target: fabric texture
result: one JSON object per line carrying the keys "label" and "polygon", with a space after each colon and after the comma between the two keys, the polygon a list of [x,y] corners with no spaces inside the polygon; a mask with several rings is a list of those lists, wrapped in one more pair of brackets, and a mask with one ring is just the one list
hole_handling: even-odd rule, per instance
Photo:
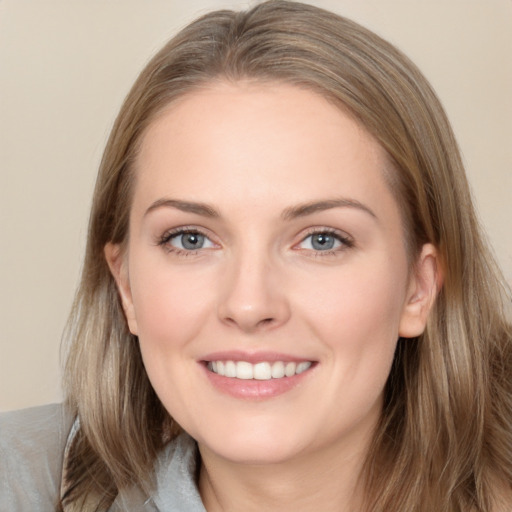
{"label": "fabric texture", "polygon": [[[75,420],[62,405],[55,404],[0,414],[0,512],[51,512],[55,510],[61,488],[62,468],[66,446]],[[155,467],[157,487],[155,493],[148,498],[135,488],[123,490],[116,498],[108,512],[134,511],[155,512],[206,512],[201,500],[195,480],[198,456],[196,442],[186,434],[181,434],[163,449],[157,459]]]}

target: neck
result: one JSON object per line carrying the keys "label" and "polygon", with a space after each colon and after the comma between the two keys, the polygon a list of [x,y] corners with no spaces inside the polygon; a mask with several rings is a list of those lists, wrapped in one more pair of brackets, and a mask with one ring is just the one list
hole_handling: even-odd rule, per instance
{"label": "neck", "polygon": [[360,478],[368,446],[362,449],[360,444],[346,443],[339,446],[332,445],[311,454],[305,454],[284,462],[269,464],[246,464],[234,463],[218,456],[200,445],[202,461],[199,482],[199,490],[207,512],[233,512],[241,510],[252,512],[264,510],[270,512],[276,511],[327,512],[346,512],[362,509],[362,486]]}

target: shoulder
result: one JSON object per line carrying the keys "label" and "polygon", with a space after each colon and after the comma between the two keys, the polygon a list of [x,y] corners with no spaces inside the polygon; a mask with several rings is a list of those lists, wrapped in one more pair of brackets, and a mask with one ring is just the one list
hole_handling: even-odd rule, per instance
{"label": "shoulder", "polygon": [[0,503],[5,509],[13,512],[22,510],[41,511],[55,510],[56,502],[59,494],[63,455],[66,442],[72,424],[73,418],[64,406],[56,404],[0,414]]}
{"label": "shoulder", "polygon": [[197,477],[199,466],[199,454],[196,441],[187,434],[183,432],[167,446],[158,459],[156,467],[157,491],[153,498],[157,510],[186,510],[192,512],[205,512],[197,484]]}
{"label": "shoulder", "polygon": [[122,490],[118,495],[110,512],[118,511],[135,510],[154,512],[166,510],[171,511],[206,512],[201,499],[197,485],[197,478],[199,453],[196,442],[186,433],[182,433],[171,441],[167,445],[159,454],[155,463],[155,491],[148,497],[140,488],[131,488]]}

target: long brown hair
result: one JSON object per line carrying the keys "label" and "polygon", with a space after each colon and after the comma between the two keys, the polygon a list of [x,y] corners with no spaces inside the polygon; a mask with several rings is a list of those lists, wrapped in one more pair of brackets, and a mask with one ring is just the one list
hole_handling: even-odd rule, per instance
{"label": "long brown hair", "polygon": [[512,329],[507,317],[511,297],[489,250],[475,214],[458,147],[443,109],[425,78],[400,51],[371,32],[353,22],[315,7],[294,2],[268,1],[244,12],[218,11],[205,15],[181,31],[148,63],[125,100],[109,138],[99,172],[93,202],[82,278],[68,325],[65,377],[68,403],[80,419],[80,427],[70,449],[63,503],[67,510],[106,510],[120,489],[135,485],[149,493],[153,464],[159,450],[179,430],[160,403],[147,378],[136,338],[129,333],[114,281],[102,253],[107,242],[122,244],[127,239],[134,164],[143,134],[162,109],[177,98],[215,79],[279,81],[311,89],[352,114],[386,150],[392,170],[388,179],[400,205],[411,259],[426,241],[436,245],[446,277],[423,336],[399,342],[386,390],[383,415],[364,469],[368,511],[488,512],[497,510],[497,496],[512,489]]}

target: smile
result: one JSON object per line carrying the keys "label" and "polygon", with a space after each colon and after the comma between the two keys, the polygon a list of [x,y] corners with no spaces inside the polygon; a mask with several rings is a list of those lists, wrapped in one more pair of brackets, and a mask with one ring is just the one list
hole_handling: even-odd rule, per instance
{"label": "smile", "polygon": [[210,371],[220,376],[245,380],[262,380],[279,379],[301,374],[310,368],[312,364],[312,361],[294,362],[285,362],[281,361],[269,362],[259,362],[255,364],[245,361],[234,361],[230,360],[224,361],[220,360],[218,361],[212,361],[208,362],[207,367]]}

